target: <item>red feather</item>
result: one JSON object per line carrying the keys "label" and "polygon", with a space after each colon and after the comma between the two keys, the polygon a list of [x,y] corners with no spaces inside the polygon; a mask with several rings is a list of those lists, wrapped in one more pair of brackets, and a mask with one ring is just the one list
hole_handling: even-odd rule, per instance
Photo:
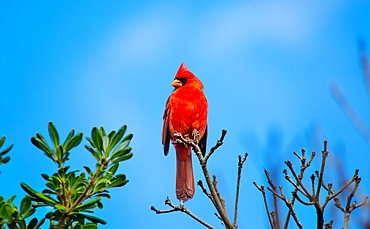
{"label": "red feather", "polygon": [[[176,88],[169,97],[166,104],[163,119],[164,121],[162,133],[162,142],[164,149],[164,154],[167,155],[169,150],[169,142],[175,140],[174,133],[180,133],[183,135],[187,135],[192,138],[196,130],[199,134],[199,144],[203,154],[205,155],[207,135],[207,125],[208,105],[207,100],[203,92],[203,84],[196,76],[187,69],[184,63],[182,63],[178,71],[172,84]],[[186,201],[193,197],[195,191],[192,164],[191,147],[185,145],[177,144],[175,145],[176,155],[176,195],[179,200]]]}

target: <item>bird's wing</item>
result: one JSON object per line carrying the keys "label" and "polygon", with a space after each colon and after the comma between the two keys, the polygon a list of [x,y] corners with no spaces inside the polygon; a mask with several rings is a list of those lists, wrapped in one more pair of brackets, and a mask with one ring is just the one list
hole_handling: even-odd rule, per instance
{"label": "bird's wing", "polygon": [[167,156],[169,151],[170,136],[169,127],[169,118],[171,109],[170,104],[169,102],[170,98],[168,98],[165,109],[163,117],[163,121],[162,138],[162,143],[164,151],[164,155]]}
{"label": "bird's wing", "polygon": [[199,146],[202,152],[203,157],[205,156],[206,152],[207,139],[208,133],[208,124],[207,126],[203,136],[202,137],[199,142]]}

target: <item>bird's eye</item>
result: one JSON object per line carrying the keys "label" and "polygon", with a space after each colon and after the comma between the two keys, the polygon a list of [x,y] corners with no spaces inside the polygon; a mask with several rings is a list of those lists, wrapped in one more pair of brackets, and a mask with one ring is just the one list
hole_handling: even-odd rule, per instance
{"label": "bird's eye", "polygon": [[185,85],[188,79],[186,78],[175,78],[180,81],[181,81],[183,87]]}

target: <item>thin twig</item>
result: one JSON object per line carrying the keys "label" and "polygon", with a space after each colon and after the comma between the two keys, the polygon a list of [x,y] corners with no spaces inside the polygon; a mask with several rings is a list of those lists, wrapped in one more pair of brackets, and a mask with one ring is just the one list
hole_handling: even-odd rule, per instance
{"label": "thin twig", "polygon": [[266,192],[263,185],[259,186],[258,186],[256,182],[253,182],[253,183],[260,192],[262,193],[264,201],[265,207],[267,214],[270,225],[272,229],[274,229],[274,224],[272,219],[270,213],[268,206],[266,195]]}
{"label": "thin twig", "polygon": [[[307,163],[306,164],[305,149],[302,148],[301,153],[302,156],[298,155],[295,151],[294,154],[300,159],[301,163],[300,172],[298,176],[298,179],[301,180],[303,179],[304,173],[306,169],[310,166],[316,154],[315,152],[312,152],[310,157]],[[291,200],[291,204],[293,208],[295,201],[295,200],[297,197],[297,195],[299,199],[297,192],[299,191],[299,188],[295,188],[293,192],[292,191],[293,196]],[[289,224],[291,212],[291,210],[289,210],[287,214],[284,226],[284,229],[287,229]],[[314,193],[314,184],[312,180],[312,184],[313,192],[311,193]],[[302,203],[304,201],[300,199],[299,201]]]}
{"label": "thin twig", "polygon": [[335,198],[336,197],[346,189],[354,182],[357,182],[355,181],[359,179],[361,180],[358,176],[358,174],[359,170],[356,170],[354,175],[353,176],[340,190],[335,193],[333,193],[333,195],[329,198],[326,199],[323,205],[323,208],[325,208],[325,207],[329,201]]}
{"label": "thin twig", "polygon": [[[273,220],[275,228],[280,228],[279,215],[278,205],[277,198],[274,194],[273,196],[274,204],[274,210],[275,214],[273,218]],[[264,170],[265,174],[268,180],[268,182],[274,192],[276,192],[276,186],[273,182],[268,171],[265,168]]]}
{"label": "thin twig", "polygon": [[[353,197],[356,192],[361,181],[361,178],[357,176],[358,172],[356,169],[355,174],[352,178],[341,190],[342,191],[347,187],[353,182],[355,182],[355,184],[351,192],[348,196],[347,198],[346,207],[341,206],[339,198],[336,197],[337,195],[334,196],[335,206],[339,209],[344,213],[344,229],[348,229],[349,224],[350,216],[353,210],[366,204],[368,199],[368,197],[364,197],[366,198],[359,204],[357,204],[355,200],[351,205],[352,199]],[[340,192],[339,190],[338,193]]]}
{"label": "thin twig", "polygon": [[211,194],[210,195],[204,186],[202,180],[199,180],[197,183],[198,187],[199,185],[205,195],[212,201],[213,204],[213,200]]}
{"label": "thin twig", "polygon": [[236,194],[235,200],[234,215],[234,221],[233,223],[236,228],[236,226],[238,210],[239,192],[240,188],[240,184],[241,176],[243,165],[247,158],[248,154],[249,153],[244,153],[246,154],[242,157],[240,154],[238,157],[238,168],[237,177]]}
{"label": "thin twig", "polygon": [[220,139],[217,141],[215,146],[213,146],[204,158],[206,163],[207,163],[207,162],[210,157],[215,151],[218,148],[223,144],[223,141],[226,135],[227,131],[228,130],[223,129],[222,132]]}
{"label": "thin twig", "polygon": [[325,229],[332,229],[332,227],[334,222],[332,219],[329,223],[325,224]]}
{"label": "thin twig", "polygon": [[301,180],[296,173],[291,162],[292,161],[286,161],[285,163],[288,167],[293,176],[297,183],[293,182],[289,176],[286,170],[283,171],[285,175],[285,177],[289,182],[295,186],[295,188],[308,198],[311,199],[312,197],[312,196],[303,184]]}
{"label": "thin twig", "polygon": [[298,228],[303,229],[303,227],[298,218],[294,210],[293,206],[290,201],[286,198],[282,191],[282,187],[280,185],[280,190],[281,194],[279,194],[275,191],[269,187],[268,188],[269,191],[273,193],[273,195],[281,199],[286,205],[291,212],[291,214],[298,227]]}
{"label": "thin twig", "polygon": [[159,210],[157,209],[153,206],[151,206],[151,210],[152,210],[157,214],[162,214],[169,213],[177,211],[180,211],[185,213],[200,223],[206,227],[210,229],[215,229],[214,227],[207,223],[196,215],[186,208],[184,204],[180,204],[179,206],[175,206],[168,197],[167,197],[164,203],[172,208],[168,210]]}

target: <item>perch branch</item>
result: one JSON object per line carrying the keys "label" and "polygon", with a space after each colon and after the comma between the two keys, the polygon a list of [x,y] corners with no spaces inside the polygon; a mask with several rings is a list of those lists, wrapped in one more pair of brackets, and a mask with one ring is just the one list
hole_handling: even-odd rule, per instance
{"label": "perch branch", "polygon": [[199,160],[204,176],[212,197],[213,203],[223,223],[227,229],[234,229],[236,228],[230,221],[228,217],[227,212],[225,208],[224,201],[220,196],[218,191],[211,179],[208,169],[207,165],[207,161],[212,154],[213,154],[215,150],[223,144],[223,140],[227,132],[226,130],[222,130],[222,134],[220,138],[217,142],[215,146],[212,147],[208,154],[204,158],[199,146],[192,140],[188,137],[184,137],[179,133],[174,133],[174,137],[178,139],[173,143],[177,144],[180,143],[186,144],[192,147]]}
{"label": "perch branch", "polygon": [[185,205],[181,203],[179,206],[175,206],[168,197],[167,197],[165,201],[165,205],[167,205],[171,207],[171,209],[167,210],[159,210],[157,209],[153,206],[151,206],[151,210],[152,210],[157,214],[162,214],[169,213],[173,212],[180,211],[185,213],[200,223],[206,227],[210,229],[215,229],[214,227],[207,223],[203,220],[194,214],[189,210],[185,207]]}

